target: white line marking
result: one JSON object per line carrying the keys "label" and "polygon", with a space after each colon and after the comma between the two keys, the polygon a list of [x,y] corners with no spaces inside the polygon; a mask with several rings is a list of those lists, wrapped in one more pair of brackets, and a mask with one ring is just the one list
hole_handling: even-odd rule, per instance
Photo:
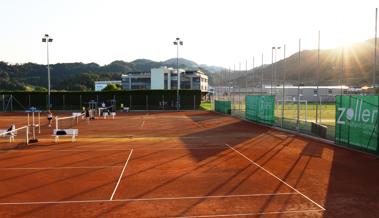
{"label": "white line marking", "polygon": [[109,165],[107,166],[83,166],[73,167],[75,166],[69,167],[8,167],[0,168],[0,170],[51,170],[68,169],[93,169],[110,168],[119,168],[124,166],[113,165],[115,166]]}
{"label": "white line marking", "polygon": [[[8,151],[11,152],[41,152],[41,154],[44,152],[85,152],[90,152],[95,151],[93,152],[100,151],[130,151],[131,149],[132,148],[124,149],[117,149],[119,148],[111,149],[113,148],[105,149],[79,149],[81,148],[85,148],[94,147],[92,148],[101,147],[105,147],[103,146],[78,146],[77,149],[65,149],[55,150],[51,149],[51,150],[47,149],[43,149],[25,150],[20,150]],[[174,148],[166,148],[168,147],[162,148],[155,148],[147,147],[150,145],[134,145],[135,147],[132,149],[137,150],[205,150],[210,149],[224,149],[224,147],[218,146],[212,146],[207,147],[205,146],[201,147],[185,148],[187,147],[178,148],[172,147]],[[131,146],[133,146],[132,145],[128,145]]]}
{"label": "white line marking", "polygon": [[138,198],[124,199],[102,200],[79,200],[57,201],[48,201],[26,202],[6,202],[0,203],[0,205],[29,205],[36,204],[61,204],[82,203],[96,203],[115,202],[146,201],[150,201],[171,200],[178,200],[199,199],[224,198],[250,197],[269,196],[291,195],[295,195],[299,194],[293,192],[291,193],[275,193],[269,194],[271,193],[263,194],[255,194],[239,195],[235,195],[213,196],[200,196],[178,197],[173,197],[151,198]]}
{"label": "white line marking", "polygon": [[141,123],[140,129],[143,129],[145,122],[145,120],[143,120],[142,125]]}
{"label": "white line marking", "polygon": [[246,159],[250,161],[250,162],[258,167],[264,171],[278,180],[290,188],[304,197],[316,205],[323,210],[327,210],[319,204],[314,201],[304,194],[299,191],[295,188],[290,185],[281,179],[277,176],[272,173],[249,158],[234,148],[227,144],[224,144],[233,150],[238,153]]}
{"label": "white line marking", "polygon": [[115,194],[120,183],[122,176],[123,175],[127,165],[129,161],[133,151],[133,150],[132,148],[129,154],[128,158],[125,163],[119,178],[114,190],[110,198],[110,201],[112,201]]}
{"label": "white line marking", "polygon": [[317,209],[319,210],[313,209],[309,209],[311,210],[292,210],[282,211],[274,212],[276,211],[271,212],[267,212],[249,213],[231,214],[223,214],[205,215],[189,216],[171,217],[169,218],[196,218],[217,217],[228,217],[243,216],[247,216],[266,215],[282,214],[295,213],[302,213],[317,212],[321,212],[325,210],[323,210]]}

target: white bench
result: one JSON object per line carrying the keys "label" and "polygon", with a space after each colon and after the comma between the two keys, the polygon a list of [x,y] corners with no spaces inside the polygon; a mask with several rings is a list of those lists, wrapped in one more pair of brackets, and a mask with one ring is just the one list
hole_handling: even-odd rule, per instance
{"label": "white bench", "polygon": [[106,112],[103,112],[103,118],[106,119],[107,119],[107,118],[109,115],[112,116],[112,119],[115,119],[116,113],[117,112],[108,112],[110,113]]}
{"label": "white bench", "polygon": [[9,137],[9,142],[14,142],[14,138],[17,134],[17,132],[15,131],[11,132],[13,133],[4,134],[9,131],[7,130],[0,129],[0,136],[3,137]]}
{"label": "white bench", "polygon": [[[53,132],[53,136],[55,136],[55,142],[57,143],[59,141],[59,137],[62,136],[71,136],[72,138],[72,142],[75,142],[76,141],[76,137],[78,134],[78,129],[54,129]],[[57,132],[60,133],[57,131],[63,131],[61,132],[66,134],[57,134]]]}

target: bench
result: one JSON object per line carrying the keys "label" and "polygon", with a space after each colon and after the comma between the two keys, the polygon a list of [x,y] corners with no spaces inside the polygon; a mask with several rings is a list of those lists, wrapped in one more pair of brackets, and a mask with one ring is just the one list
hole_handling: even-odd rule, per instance
{"label": "bench", "polygon": [[54,129],[53,132],[53,136],[55,136],[55,142],[57,143],[59,141],[59,137],[62,136],[71,136],[72,140],[72,142],[75,142],[76,141],[76,137],[78,134],[78,129]]}
{"label": "bench", "polygon": [[107,119],[108,114],[109,115],[112,116],[112,119],[115,119],[116,113],[117,112],[108,112],[110,113],[106,112],[103,112],[103,118],[106,119]]}
{"label": "bench", "polygon": [[0,136],[3,137],[9,137],[9,142],[14,142],[14,137],[18,134],[16,133],[18,132],[14,131],[11,133],[4,134],[9,131],[7,130],[0,129]]}

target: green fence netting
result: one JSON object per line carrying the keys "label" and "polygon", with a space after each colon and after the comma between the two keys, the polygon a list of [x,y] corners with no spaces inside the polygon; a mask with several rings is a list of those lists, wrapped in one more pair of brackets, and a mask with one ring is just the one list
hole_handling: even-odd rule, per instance
{"label": "green fence netting", "polygon": [[[81,110],[83,106],[88,106],[89,101],[95,101],[99,105],[103,102],[109,105],[111,101],[115,101],[117,109],[120,109],[122,105],[130,108],[130,110],[177,110],[177,90],[132,90],[130,91],[112,91],[96,92],[92,91],[84,92],[71,91],[63,92],[51,92],[50,102],[53,110]],[[44,110],[48,108],[48,96],[47,92],[0,92],[0,111],[17,111],[24,110],[31,106],[37,107],[39,109]],[[180,90],[179,93],[180,109],[189,110],[198,109],[201,102],[202,94],[199,90]]]}
{"label": "green fence netting", "polygon": [[378,147],[378,108],[379,96],[336,96],[336,142],[345,146],[354,148],[372,153],[379,154]]}
{"label": "green fence netting", "polygon": [[247,120],[249,120],[266,124],[271,125],[275,124],[275,116],[274,112],[275,106],[275,97],[273,96],[246,96],[246,109],[245,116]]}
{"label": "green fence netting", "polygon": [[215,100],[215,111],[226,114],[231,114],[231,101],[219,100]]}

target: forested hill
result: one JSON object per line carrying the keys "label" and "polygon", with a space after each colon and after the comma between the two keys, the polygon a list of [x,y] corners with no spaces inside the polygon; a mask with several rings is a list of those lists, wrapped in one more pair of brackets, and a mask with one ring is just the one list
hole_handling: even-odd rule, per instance
{"label": "forested hill", "polygon": [[[176,67],[176,59],[174,58],[163,62],[157,62],[145,59],[138,59],[132,62],[116,61],[113,62],[108,65],[101,66],[95,63],[83,64],[85,63],[61,63],[50,65],[51,71],[51,84],[52,90],[93,90],[94,86],[94,81],[103,80],[120,80],[122,73],[137,71],[150,71],[150,69],[163,66]],[[0,61],[0,90],[6,91],[19,90],[39,90],[37,91],[45,90],[47,86],[47,69],[46,65],[42,65],[31,63],[19,64],[13,65]],[[179,67],[192,70],[199,69],[208,74],[216,69],[214,67],[209,67],[206,65],[199,65],[192,61],[180,58],[179,61]]]}

